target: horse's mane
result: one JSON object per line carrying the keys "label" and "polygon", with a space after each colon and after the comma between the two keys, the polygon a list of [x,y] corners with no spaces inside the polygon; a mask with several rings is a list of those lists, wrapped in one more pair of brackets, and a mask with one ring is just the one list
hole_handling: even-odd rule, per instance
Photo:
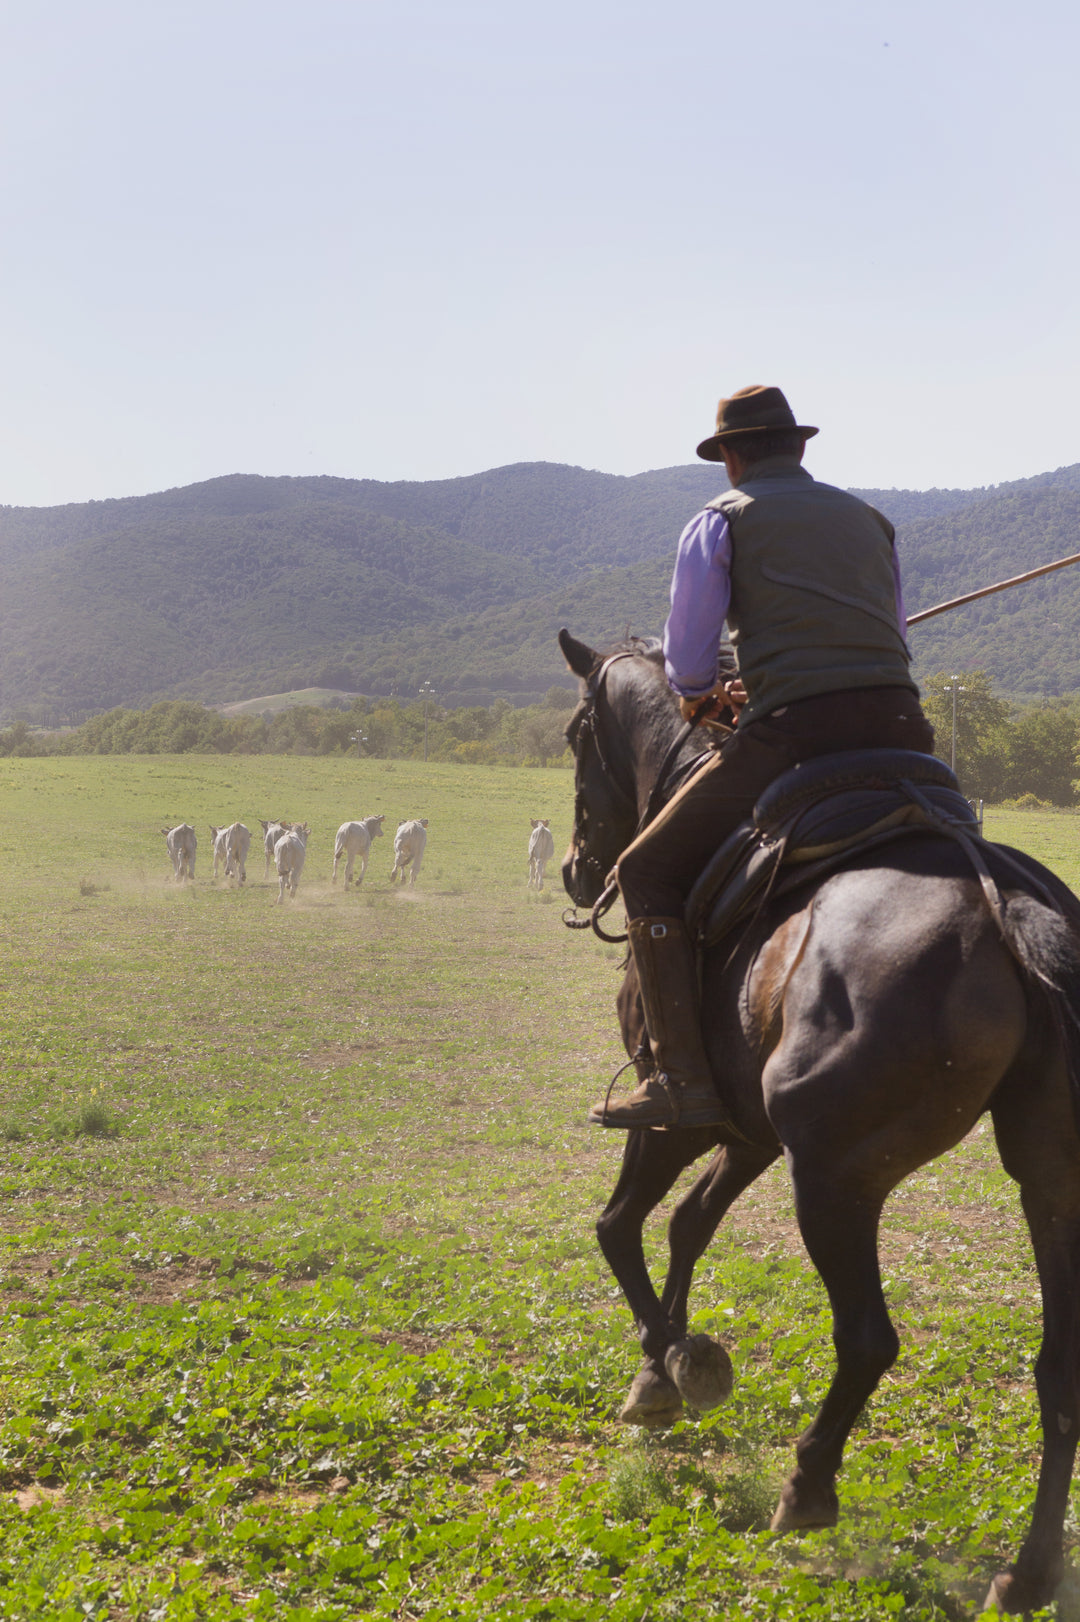
{"label": "horse's mane", "polygon": [[[663,645],[659,638],[630,635],[605,647],[600,656],[602,660],[621,653],[628,653],[636,655],[652,663],[663,666],[665,659]],[[734,671],[736,664],[733,646],[728,640],[722,639],[718,648],[721,670]]]}
{"label": "horse's mane", "polygon": [[606,659],[615,655],[626,653],[635,655],[657,664],[662,664],[664,660],[663,648],[660,639],[653,637],[642,637],[634,635],[629,636],[606,646],[601,653],[601,659]]}

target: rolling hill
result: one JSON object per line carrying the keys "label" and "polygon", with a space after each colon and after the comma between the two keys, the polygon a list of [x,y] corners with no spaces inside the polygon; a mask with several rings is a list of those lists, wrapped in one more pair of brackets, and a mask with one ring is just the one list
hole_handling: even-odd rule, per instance
{"label": "rolling hill", "polygon": [[[497,695],[528,702],[567,677],[553,637],[562,623],[596,642],[662,628],[673,545],[683,522],[724,484],[714,467],[690,465],[623,477],[538,462],[432,483],[234,475],[158,494],[50,508],[0,508],[0,717],[73,718],[121,704],[138,707],[165,696],[232,702],[280,689],[313,686],[410,696],[428,679],[447,703],[488,703]],[[983,490],[859,491],[892,518],[899,531],[909,612],[1080,548],[1080,465]],[[932,621],[911,635],[918,670],[983,667],[1014,697],[1080,691],[1080,567]]]}

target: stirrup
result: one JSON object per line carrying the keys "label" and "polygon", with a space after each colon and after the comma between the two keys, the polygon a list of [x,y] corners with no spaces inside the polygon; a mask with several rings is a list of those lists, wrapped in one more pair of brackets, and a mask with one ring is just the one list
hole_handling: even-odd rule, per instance
{"label": "stirrup", "polygon": [[634,1055],[616,1070],[609,1083],[602,1103],[591,1107],[587,1118],[591,1124],[606,1124],[604,1118],[610,1105],[611,1095],[616,1083],[628,1068],[636,1067],[637,1060],[643,1055],[643,1044],[639,1043]]}
{"label": "stirrup", "polygon": [[[613,1079],[602,1104],[592,1106],[588,1117],[589,1123],[622,1130],[675,1127],[680,1122],[680,1100],[678,1092],[664,1072],[655,1069],[630,1096],[612,1105],[610,1101],[611,1090],[617,1077]],[[624,1065],[618,1074],[628,1067]]]}
{"label": "stirrup", "polygon": [[[659,1130],[713,1127],[721,1129],[721,1142],[749,1144],[751,1140],[735,1124],[712,1084],[700,1084],[691,1091],[699,1095],[688,1100],[683,1089],[672,1084],[666,1072],[656,1068],[627,1099],[611,1105],[611,1092],[617,1080],[632,1063],[632,1059],[617,1071],[608,1088],[603,1102],[592,1106],[588,1115],[588,1123],[615,1129],[628,1130],[648,1129]],[[635,1100],[640,1102],[635,1110]]]}

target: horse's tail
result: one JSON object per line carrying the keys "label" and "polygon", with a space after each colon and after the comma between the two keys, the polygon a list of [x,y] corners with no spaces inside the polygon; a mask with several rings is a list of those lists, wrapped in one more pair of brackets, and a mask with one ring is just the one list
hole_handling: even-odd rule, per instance
{"label": "horse's tail", "polygon": [[[1074,1112],[1080,1131],[1080,900],[1058,879],[1025,853],[1009,850],[1012,869],[1004,914],[1006,941],[1022,970],[1039,987],[1049,1008],[1064,1053],[1073,1100]],[[1015,889],[1017,878],[1015,867],[1022,866],[1034,882],[1037,894]]]}

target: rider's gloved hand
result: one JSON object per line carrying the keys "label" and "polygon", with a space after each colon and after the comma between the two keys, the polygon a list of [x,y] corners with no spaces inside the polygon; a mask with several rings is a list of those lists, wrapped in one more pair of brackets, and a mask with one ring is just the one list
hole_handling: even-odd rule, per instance
{"label": "rider's gloved hand", "polygon": [[737,724],[738,712],[747,701],[747,693],[740,677],[729,675],[719,680],[710,692],[692,697],[680,697],[679,704],[681,715],[685,721],[708,725],[728,734]]}
{"label": "rider's gloved hand", "polygon": [[726,702],[722,686],[715,686],[711,693],[700,693],[690,699],[679,698],[679,713],[684,720],[708,720],[710,715],[718,715]]}
{"label": "rider's gloved hand", "polygon": [[730,702],[722,684],[718,683],[716,687],[708,693],[691,697],[680,697],[679,704],[680,712],[684,721],[702,722],[719,718],[723,712],[729,709]]}

